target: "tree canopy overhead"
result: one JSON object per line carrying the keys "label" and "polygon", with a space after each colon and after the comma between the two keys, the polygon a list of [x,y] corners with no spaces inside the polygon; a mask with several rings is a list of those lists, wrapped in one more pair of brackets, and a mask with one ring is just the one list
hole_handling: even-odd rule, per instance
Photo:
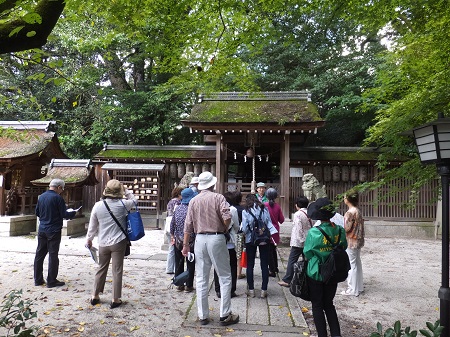
{"label": "tree canopy overhead", "polygon": [[[398,135],[403,131],[434,119],[439,111],[449,115],[449,56],[450,11],[446,1],[407,0],[403,1],[317,1],[271,0],[246,1],[224,0],[193,0],[85,1],[6,1],[0,2],[0,51],[3,55],[0,67],[0,113],[2,119],[36,119],[57,118],[62,126],[62,142],[74,157],[90,156],[106,141],[139,144],[164,144],[180,142],[199,142],[180,128],[179,119],[189,111],[196,93],[216,91],[310,90],[328,125],[315,139],[319,144],[336,145],[359,145],[364,139],[366,144],[393,148],[399,154],[416,157],[412,140]],[[38,40],[38,32],[44,25],[54,32],[43,39]],[[37,10],[44,4],[54,7],[52,12],[44,13]],[[21,38],[27,46],[14,50],[20,43],[7,41]],[[387,38],[391,49],[386,50],[381,42]],[[44,15],[59,12],[52,20]]]}

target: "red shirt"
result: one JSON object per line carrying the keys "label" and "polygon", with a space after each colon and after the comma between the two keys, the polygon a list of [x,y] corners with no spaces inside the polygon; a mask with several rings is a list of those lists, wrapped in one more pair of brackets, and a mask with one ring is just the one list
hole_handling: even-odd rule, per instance
{"label": "red shirt", "polygon": [[285,219],[280,206],[276,203],[273,204],[273,207],[270,207],[269,202],[265,202],[264,204],[267,208],[269,212],[271,219],[272,223],[276,229],[277,229],[278,233],[273,234],[272,237],[275,243],[278,244],[280,241],[280,237],[279,230],[280,232],[280,226],[279,224],[283,223]]}

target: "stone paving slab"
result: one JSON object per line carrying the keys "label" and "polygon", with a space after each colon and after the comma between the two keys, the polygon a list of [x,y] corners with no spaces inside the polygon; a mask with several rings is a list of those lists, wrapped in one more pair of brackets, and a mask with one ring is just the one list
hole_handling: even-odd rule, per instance
{"label": "stone paving slab", "polygon": [[[292,296],[287,288],[281,287],[277,284],[279,278],[269,277],[268,294],[268,298],[260,298],[261,290],[257,287],[261,285],[261,271],[259,267],[259,259],[256,260],[254,273],[255,275],[255,298],[251,298],[246,296],[247,284],[246,279],[238,279],[236,292],[238,296],[232,299],[232,312],[240,315],[240,322],[229,327],[235,331],[244,332],[252,332],[254,336],[261,333],[265,335],[269,334],[291,333],[297,336],[305,332],[309,334],[309,329],[301,312],[301,308],[298,301]],[[185,320],[182,325],[187,328],[194,328],[197,330],[216,328],[218,329],[225,328],[219,325],[220,309],[220,299],[216,296],[211,272],[210,279],[209,303],[211,322],[205,326],[199,325],[198,318],[196,296],[193,299],[193,303],[188,312]],[[285,269],[281,259],[279,263],[280,275],[284,275]]]}

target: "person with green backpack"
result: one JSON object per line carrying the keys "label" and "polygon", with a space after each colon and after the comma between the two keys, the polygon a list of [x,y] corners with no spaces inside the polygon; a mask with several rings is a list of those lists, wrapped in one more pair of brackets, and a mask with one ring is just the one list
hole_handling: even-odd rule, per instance
{"label": "person with green backpack", "polygon": [[[303,253],[308,262],[306,273],[311,300],[313,316],[318,336],[319,337],[327,337],[327,321],[329,326],[331,337],[341,337],[340,325],[335,307],[333,301],[336,294],[337,286],[337,282],[324,282],[321,271],[321,265],[325,263],[333,250],[333,244],[341,246],[341,249],[347,249],[347,242],[344,228],[333,224],[330,220],[334,214],[331,201],[327,198],[319,198],[308,206],[307,215],[313,220],[321,220],[320,225],[314,227],[309,230],[306,238]],[[323,234],[321,230],[334,242],[329,242]]]}

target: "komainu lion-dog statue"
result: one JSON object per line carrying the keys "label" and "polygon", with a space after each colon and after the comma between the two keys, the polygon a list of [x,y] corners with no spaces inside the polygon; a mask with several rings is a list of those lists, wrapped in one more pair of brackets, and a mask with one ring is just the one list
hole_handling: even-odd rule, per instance
{"label": "komainu lion-dog statue", "polygon": [[326,197],[327,197],[327,195],[325,191],[325,185],[320,186],[320,184],[316,177],[311,173],[308,173],[303,175],[302,181],[303,181],[302,187],[303,191],[305,197],[307,197],[309,201],[313,201],[319,198]]}

